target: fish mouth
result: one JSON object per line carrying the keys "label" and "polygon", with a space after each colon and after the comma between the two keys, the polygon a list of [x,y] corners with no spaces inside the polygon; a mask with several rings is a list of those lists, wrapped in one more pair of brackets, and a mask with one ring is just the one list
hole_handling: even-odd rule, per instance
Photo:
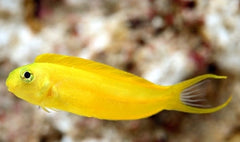
{"label": "fish mouth", "polygon": [[6,80],[6,85],[9,92],[13,93],[13,91],[14,85],[12,81],[14,80],[11,80],[11,72]]}
{"label": "fish mouth", "polygon": [[9,76],[6,81],[6,85],[8,89],[9,92],[10,90],[10,81]]}
{"label": "fish mouth", "polygon": [[14,96],[16,95],[11,92],[8,92],[12,95]]}
{"label": "fish mouth", "polygon": [[13,90],[9,88],[8,87],[8,91],[12,94],[13,94]]}

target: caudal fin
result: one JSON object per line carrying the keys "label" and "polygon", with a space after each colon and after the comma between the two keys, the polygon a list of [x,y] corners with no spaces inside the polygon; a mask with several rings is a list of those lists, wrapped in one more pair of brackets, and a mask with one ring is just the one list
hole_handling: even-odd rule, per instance
{"label": "caudal fin", "polygon": [[228,105],[231,100],[232,97],[229,97],[229,98],[226,102],[221,105],[215,107],[211,107],[210,105],[206,103],[207,101],[205,94],[206,96],[206,86],[210,84],[212,79],[225,79],[228,77],[224,76],[219,76],[211,74],[205,74],[183,82],[179,83],[170,88],[174,90],[172,97],[172,102],[175,102],[169,105],[168,110],[174,110],[191,113],[211,113],[219,110],[223,108],[227,105]]}

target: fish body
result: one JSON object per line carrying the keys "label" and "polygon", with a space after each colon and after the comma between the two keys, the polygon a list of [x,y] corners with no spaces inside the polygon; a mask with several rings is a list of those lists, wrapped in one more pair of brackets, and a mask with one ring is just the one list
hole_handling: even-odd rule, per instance
{"label": "fish body", "polygon": [[42,54],[35,58],[34,63],[20,67],[12,71],[7,79],[6,83],[8,90],[16,95],[16,96],[33,104],[41,106],[42,108],[57,109],[67,111],[75,114],[109,120],[129,120],[145,118],[164,110],[174,110],[193,113],[208,113],[216,111],[226,106],[230,102],[231,97],[222,105],[212,108],[201,108],[205,106],[194,103],[199,101],[198,97],[195,100],[194,96],[202,96],[202,94],[196,93],[195,88],[199,88],[201,82],[209,78],[222,79],[227,77],[209,74],[200,76],[171,86],[162,86],[155,84],[135,75],[123,71],[101,63],[75,57],[53,54]]}

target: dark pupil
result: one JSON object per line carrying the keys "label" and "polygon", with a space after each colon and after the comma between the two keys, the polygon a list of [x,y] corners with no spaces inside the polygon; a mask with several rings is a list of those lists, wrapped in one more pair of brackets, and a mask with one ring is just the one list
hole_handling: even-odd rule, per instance
{"label": "dark pupil", "polygon": [[30,78],[31,74],[29,72],[25,72],[24,75],[25,78]]}

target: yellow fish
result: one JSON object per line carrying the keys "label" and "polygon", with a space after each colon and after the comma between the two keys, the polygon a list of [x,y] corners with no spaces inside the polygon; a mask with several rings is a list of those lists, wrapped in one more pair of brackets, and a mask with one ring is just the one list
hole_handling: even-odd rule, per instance
{"label": "yellow fish", "polygon": [[231,97],[223,104],[219,106],[210,108],[203,104],[201,104],[202,99],[199,99],[205,94],[199,88],[206,83],[209,78],[216,79],[224,79],[227,77],[210,74],[203,75],[171,86],[161,86],[150,82],[142,78],[104,64],[85,59],[63,55],[51,54],[43,54],[36,57],[34,63],[20,67],[12,71],[7,78],[6,83],[8,90],[16,95],[16,96],[33,104],[38,105],[45,110],[50,109],[57,109],[67,111],[75,114],[109,120],[129,120],[145,118],[164,110],[174,110],[192,113],[210,113],[221,109],[227,105],[230,101]]}

